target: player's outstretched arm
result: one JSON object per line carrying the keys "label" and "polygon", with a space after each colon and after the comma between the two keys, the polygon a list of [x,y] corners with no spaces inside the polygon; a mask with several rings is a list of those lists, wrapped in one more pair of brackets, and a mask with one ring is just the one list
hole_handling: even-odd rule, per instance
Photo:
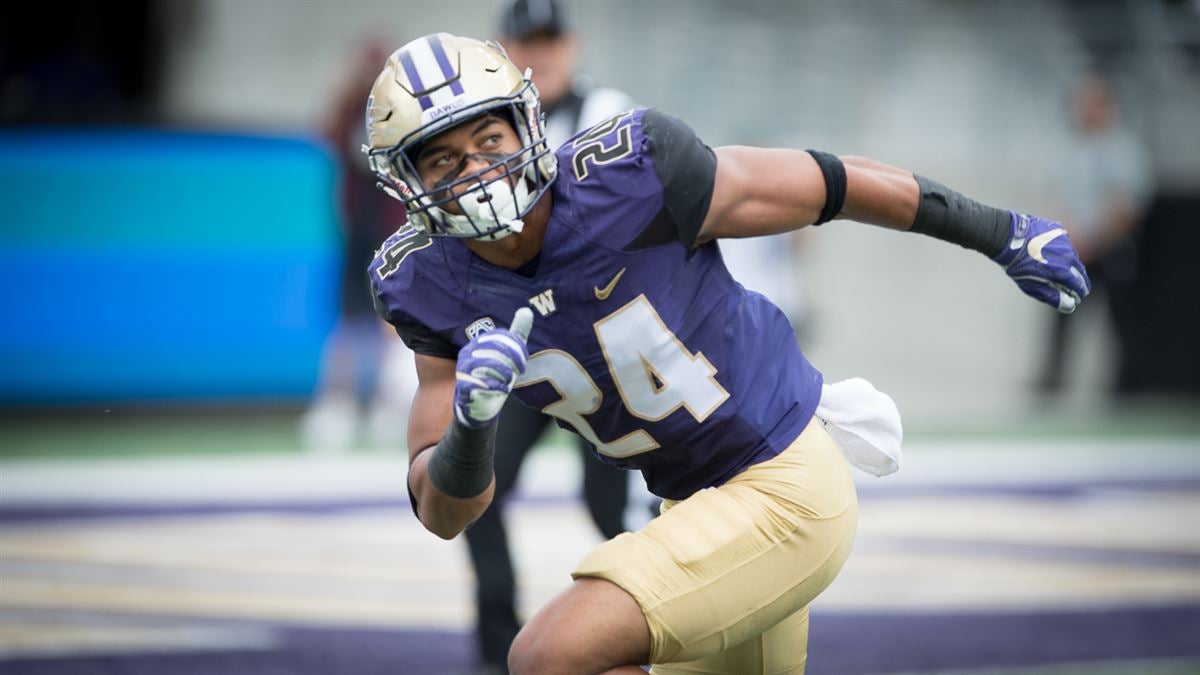
{"label": "player's outstretched arm", "polygon": [[493,456],[497,417],[518,376],[525,370],[527,338],[532,325],[532,313],[527,307],[518,310],[509,330],[495,330],[478,336],[460,350],[457,361],[417,355],[418,390],[412,406],[408,435],[410,458],[408,486],[418,518],[428,530],[447,540],[455,537],[477,519],[491,503],[494,492]]}
{"label": "player's outstretched arm", "polygon": [[1002,266],[1023,292],[1065,313],[1071,312],[1092,289],[1084,268],[1060,223],[983,205],[944,186],[907,171],[863,157],[839,157],[817,152],[730,146],[716,149],[717,171],[710,208],[697,238],[698,244],[715,238],[769,235],[841,218],[933,236],[983,253]]}

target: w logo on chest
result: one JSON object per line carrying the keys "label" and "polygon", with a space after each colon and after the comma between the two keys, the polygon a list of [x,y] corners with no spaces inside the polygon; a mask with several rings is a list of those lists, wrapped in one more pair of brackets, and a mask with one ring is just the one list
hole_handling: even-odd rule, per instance
{"label": "w logo on chest", "polygon": [[540,316],[544,317],[556,311],[556,306],[553,297],[553,289],[547,289],[528,299],[529,301],[538,311]]}

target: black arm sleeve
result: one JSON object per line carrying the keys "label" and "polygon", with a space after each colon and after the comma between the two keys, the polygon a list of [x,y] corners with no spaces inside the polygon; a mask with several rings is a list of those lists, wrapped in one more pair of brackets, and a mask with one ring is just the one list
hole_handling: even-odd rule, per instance
{"label": "black arm sleeve", "polygon": [[675,118],[652,109],[645,111],[642,124],[656,172],[663,186],[663,207],[659,214],[627,249],[634,250],[660,245],[672,240],[680,241],[689,248],[693,246],[711,204],[716,172],[716,159],[714,151],[704,144],[686,124]]}
{"label": "black arm sleeve", "polygon": [[1003,251],[1010,238],[1013,216],[1011,212],[984,205],[936,182],[914,174],[919,188],[919,206],[911,231],[944,240],[980,252],[993,259]]}

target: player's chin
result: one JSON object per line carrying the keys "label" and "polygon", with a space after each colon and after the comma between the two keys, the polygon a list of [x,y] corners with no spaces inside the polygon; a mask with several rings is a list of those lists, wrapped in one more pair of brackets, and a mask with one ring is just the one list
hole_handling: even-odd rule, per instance
{"label": "player's chin", "polygon": [[434,195],[434,203],[438,205],[442,210],[451,215],[461,216],[465,214],[462,204],[463,200],[475,198],[469,191],[465,190],[461,192],[453,192],[449,190],[444,190]]}

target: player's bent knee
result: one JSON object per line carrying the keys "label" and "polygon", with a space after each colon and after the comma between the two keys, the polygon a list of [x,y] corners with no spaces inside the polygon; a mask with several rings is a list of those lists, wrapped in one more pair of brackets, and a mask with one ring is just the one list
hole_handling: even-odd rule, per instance
{"label": "player's bent knee", "polygon": [[538,636],[526,626],[518,634],[510,648],[508,659],[508,669],[511,675],[549,675],[565,671],[558,667],[561,663],[553,648],[545,647],[552,642],[545,636]]}
{"label": "player's bent knee", "polygon": [[582,655],[574,654],[569,636],[558,635],[552,630],[540,630],[536,618],[521,629],[510,648],[508,659],[508,668],[511,675],[578,675]]}
{"label": "player's bent knee", "polygon": [[646,662],[649,652],[649,634],[639,606],[626,592],[610,582],[601,579],[581,578],[568,590],[543,607],[521,630],[511,646],[508,660],[510,672],[516,675],[577,675],[581,673],[604,672],[615,667]]}

